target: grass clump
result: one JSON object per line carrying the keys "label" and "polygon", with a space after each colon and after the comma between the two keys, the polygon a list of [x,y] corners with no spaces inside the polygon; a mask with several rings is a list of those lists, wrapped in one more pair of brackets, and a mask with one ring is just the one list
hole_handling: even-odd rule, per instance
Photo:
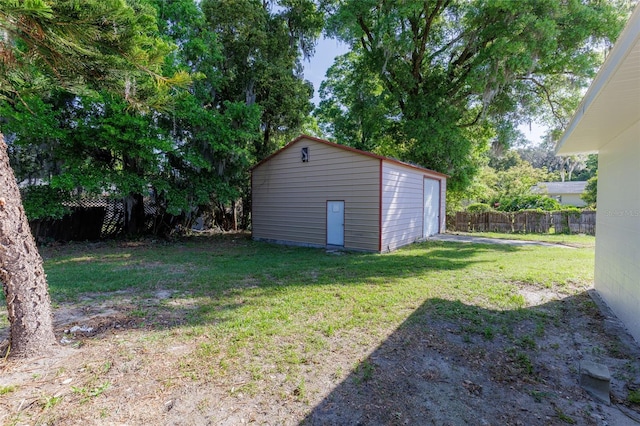
{"label": "grass clump", "polygon": [[17,390],[17,386],[13,385],[8,385],[4,386],[0,386],[0,395],[5,395],[13,392]]}
{"label": "grass clump", "polygon": [[632,390],[628,392],[627,400],[628,402],[634,404],[640,405],[640,390]]}

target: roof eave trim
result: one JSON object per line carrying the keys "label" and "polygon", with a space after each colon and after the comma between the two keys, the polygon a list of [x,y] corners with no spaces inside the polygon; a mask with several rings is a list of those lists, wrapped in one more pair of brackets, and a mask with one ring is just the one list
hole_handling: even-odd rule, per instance
{"label": "roof eave trim", "polygon": [[634,11],[615,44],[612,50],[601,67],[576,111],[562,137],[555,148],[555,153],[559,154],[567,141],[572,135],[574,131],[597,98],[608,83],[610,78],[615,74],[640,38],[640,3]]}
{"label": "roof eave trim", "polygon": [[340,149],[356,153],[362,155],[396,164],[418,170],[443,178],[449,178],[449,175],[419,166],[407,163],[391,158],[383,156],[344,145],[341,145],[327,140],[312,136],[301,134],[283,147],[266,157],[261,161],[249,169],[252,171],[278,154],[301,140],[306,139],[327,145],[336,147]]}

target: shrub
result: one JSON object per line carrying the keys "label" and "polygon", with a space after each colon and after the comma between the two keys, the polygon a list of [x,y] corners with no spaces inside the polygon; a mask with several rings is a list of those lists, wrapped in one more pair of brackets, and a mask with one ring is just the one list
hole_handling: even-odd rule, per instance
{"label": "shrub", "polygon": [[52,218],[50,219],[59,219],[71,211],[61,203],[65,198],[64,192],[58,189],[51,188],[49,185],[36,185],[28,187],[22,191],[23,205],[28,219],[31,220]]}
{"label": "shrub", "polygon": [[597,203],[597,181],[598,177],[596,172],[596,175],[588,180],[584,192],[581,196],[582,200],[586,202],[590,206],[595,207]]}
{"label": "shrub", "polygon": [[497,210],[511,212],[525,210],[538,210],[547,211],[560,210],[562,207],[558,201],[545,195],[539,194],[531,194],[527,195],[523,195],[508,197],[503,197],[499,199],[495,205]]}
{"label": "shrub", "polygon": [[557,210],[566,213],[571,213],[576,215],[580,215],[582,213],[583,209],[574,206],[566,205],[561,205],[560,209]]}
{"label": "shrub", "polygon": [[474,203],[467,206],[466,211],[472,213],[482,213],[495,210],[489,205],[484,203]]}

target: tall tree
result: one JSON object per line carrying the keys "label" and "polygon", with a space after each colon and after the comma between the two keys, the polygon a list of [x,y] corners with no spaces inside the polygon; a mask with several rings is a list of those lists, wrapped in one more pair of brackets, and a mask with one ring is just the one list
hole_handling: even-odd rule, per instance
{"label": "tall tree", "polygon": [[43,94],[23,95],[20,102],[12,104],[7,102],[0,102],[0,128],[5,135],[14,172],[19,182],[25,181],[31,184],[42,183],[58,172],[59,167],[54,158],[54,151],[58,140],[65,135],[59,125],[59,117],[57,105],[51,102],[51,96]]}
{"label": "tall tree", "polygon": [[[20,102],[21,93],[28,89],[36,91],[44,86],[59,85],[78,90],[91,86],[99,86],[121,91],[133,104],[146,88],[142,79],[138,75],[156,74],[158,62],[170,47],[153,36],[154,19],[137,3],[128,4],[121,0],[86,0],[81,7],[73,0],[50,2],[39,0],[22,1],[0,0],[0,96],[7,102]],[[53,350],[56,341],[53,331],[51,309],[47,283],[42,264],[25,215],[15,177],[9,163],[4,137],[0,134],[0,277],[6,299],[10,326],[10,351],[13,356],[27,356],[46,353]]]}
{"label": "tall tree", "polygon": [[[173,145],[173,149],[167,153],[166,185],[156,190],[156,201],[171,214],[189,215],[198,212],[213,212],[218,218],[226,218],[226,211],[234,212],[234,204],[244,193],[248,180],[248,169],[253,160],[252,143],[260,138],[260,109],[257,104],[248,104],[243,100],[224,99],[222,90],[228,77],[223,72],[225,59],[222,53],[222,45],[197,2],[193,0],[178,0],[173,2],[156,1],[161,33],[179,47],[168,59],[165,68],[170,75],[177,70],[185,70],[197,76],[189,90],[177,94],[172,108],[161,116],[158,122]],[[232,214],[231,220],[216,224],[227,229],[237,226]]]}
{"label": "tall tree", "polygon": [[357,52],[350,52],[335,59],[334,64],[327,70],[326,77],[320,87],[320,95],[321,101],[315,113],[324,131],[332,136],[340,143],[359,149],[369,151],[375,151],[389,155],[399,155],[392,152],[383,152],[385,147],[393,148],[390,139],[386,145],[383,141],[394,133],[393,122],[390,117],[397,116],[400,112],[377,75],[369,71],[363,64]]}
{"label": "tall tree", "polygon": [[379,78],[401,112],[395,119],[401,123],[401,132],[395,137],[406,146],[404,158],[451,175],[453,184],[463,186],[469,181],[478,138],[485,144],[489,139],[487,131],[495,133],[498,124],[504,126],[510,122],[512,128],[530,114],[540,114],[542,110],[550,111],[549,116],[565,120],[578,102],[580,89],[584,87],[602,59],[593,48],[602,42],[611,43],[621,29],[626,14],[609,2],[568,0],[523,0],[519,1],[473,0],[429,0],[411,1],[355,0],[335,1],[327,0],[329,13],[328,32],[348,43],[362,54],[364,65]]}
{"label": "tall tree", "polygon": [[257,105],[261,112],[260,121],[261,137],[254,141],[255,156],[259,160],[270,154],[277,146],[278,136],[301,127],[313,108],[310,102],[313,93],[311,84],[303,79],[301,60],[314,52],[315,41],[322,30],[323,18],[313,0],[272,0],[268,1],[254,0],[203,0],[201,4],[210,27],[221,44],[223,59],[220,70],[225,77],[216,94],[217,105],[221,105],[225,102],[244,102],[248,105]]}
{"label": "tall tree", "polygon": [[69,98],[67,106],[68,112],[65,122],[61,123],[66,134],[59,142],[55,154],[62,163],[60,173],[51,179],[51,184],[54,188],[64,190],[69,193],[79,189],[86,194],[101,194],[108,192],[111,197],[122,199],[124,208],[124,231],[126,235],[138,235],[146,231],[144,198],[149,195],[149,187],[164,186],[159,181],[163,157],[172,147],[155,124],[156,119],[155,114],[147,113],[143,114],[131,109],[125,99],[118,94],[105,92],[96,95]]}
{"label": "tall tree", "polygon": [[[106,93],[77,96],[55,91],[51,95],[23,96],[24,103],[3,110],[7,120],[3,128],[14,134],[14,163],[26,169],[26,161],[32,158],[52,163],[56,169],[38,177],[51,184],[54,191],[64,190],[68,193],[101,194],[107,191],[110,197],[122,199],[126,209],[124,231],[129,235],[144,232],[167,232],[182,222],[186,225],[200,211],[213,212],[217,218],[229,218],[219,226],[234,227],[233,216],[219,214],[235,210],[230,208],[243,194],[248,182],[248,168],[252,161],[251,141],[259,139],[259,107],[241,102],[222,102],[215,97],[224,78],[220,71],[222,61],[221,48],[196,2],[192,0],[156,2],[159,32],[164,38],[178,46],[165,60],[164,74],[170,76],[181,70],[197,77],[188,90],[173,90],[171,106],[162,110],[144,114],[134,110],[116,96]],[[144,211],[144,203],[152,203],[156,213],[153,229]],[[41,191],[28,191],[24,205],[32,206],[28,198],[42,201]],[[49,124],[46,128],[38,126],[39,121]]]}

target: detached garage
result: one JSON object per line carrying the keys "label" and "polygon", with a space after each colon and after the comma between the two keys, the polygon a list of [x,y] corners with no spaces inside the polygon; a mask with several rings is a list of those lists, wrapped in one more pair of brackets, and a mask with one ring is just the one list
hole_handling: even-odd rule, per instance
{"label": "detached garage", "polygon": [[340,247],[352,250],[387,252],[444,231],[445,217],[446,175],[416,166],[312,137],[302,135],[252,168],[252,231],[254,239],[294,245],[317,247]]}

